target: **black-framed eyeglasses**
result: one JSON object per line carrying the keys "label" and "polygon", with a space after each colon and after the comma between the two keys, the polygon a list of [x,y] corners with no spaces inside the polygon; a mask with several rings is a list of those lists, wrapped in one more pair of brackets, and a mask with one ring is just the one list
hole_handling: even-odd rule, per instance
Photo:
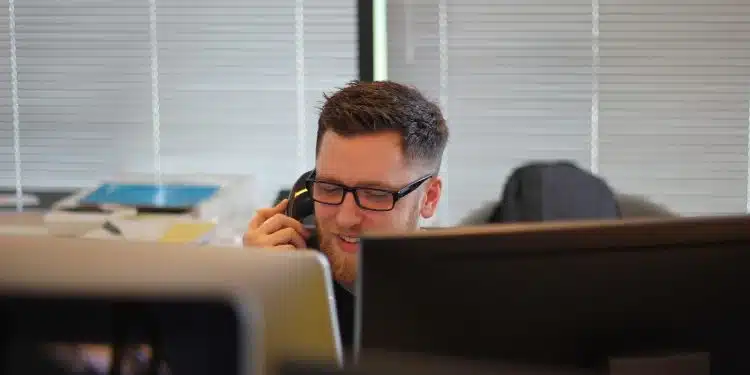
{"label": "black-framed eyeglasses", "polygon": [[316,180],[313,173],[306,182],[307,188],[315,202],[328,205],[338,205],[342,204],[347,194],[351,192],[357,205],[362,209],[374,211],[389,211],[393,209],[397,201],[414,191],[426,181],[435,175],[432,174],[426,175],[408,184],[397,191],[376,188],[356,187],[350,187],[340,184],[329,182]]}

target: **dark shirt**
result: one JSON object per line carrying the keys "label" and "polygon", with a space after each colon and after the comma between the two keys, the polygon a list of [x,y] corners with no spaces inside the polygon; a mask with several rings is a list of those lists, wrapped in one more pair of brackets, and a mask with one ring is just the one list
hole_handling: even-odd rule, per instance
{"label": "dark shirt", "polygon": [[[353,348],[354,334],[354,316],[355,300],[354,295],[336,281],[334,281],[334,296],[335,300],[340,333],[343,347],[345,353],[350,353]],[[317,235],[313,235],[308,239],[307,244],[308,248],[312,249],[319,250],[319,245]]]}

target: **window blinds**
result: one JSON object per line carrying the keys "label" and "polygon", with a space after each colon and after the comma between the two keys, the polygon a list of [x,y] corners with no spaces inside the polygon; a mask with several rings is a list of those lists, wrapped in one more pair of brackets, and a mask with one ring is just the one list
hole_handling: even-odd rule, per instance
{"label": "window blinds", "polygon": [[[448,148],[445,199],[440,210],[451,212],[440,219],[441,226],[455,223],[469,211],[487,201],[498,198],[510,170],[527,160],[568,159],[603,176],[620,192],[646,196],[685,215],[742,212],[747,209],[748,183],[748,109],[750,74],[750,6],[731,0],[668,0],[650,1],[618,0],[568,1],[564,2],[503,0],[489,3],[451,0],[392,0],[388,2],[389,78],[417,85],[435,99],[443,97],[452,137]],[[442,45],[445,52],[441,58],[441,3],[447,25]],[[447,84],[440,87],[440,66],[446,67]]]}
{"label": "window blinds", "polygon": [[[5,79],[0,80],[0,186],[16,188],[16,173],[14,143],[14,132],[11,96],[11,84],[10,43],[9,33],[0,33],[0,61],[7,62],[4,64],[0,64],[0,73]],[[7,2],[4,7],[0,2],[0,21],[7,25],[9,8]]]}
{"label": "window blinds", "polygon": [[304,169],[313,165],[317,112],[314,106],[321,101],[323,92],[357,78],[356,11],[354,3],[341,0],[264,2],[240,2],[236,0],[223,0],[209,3],[195,0],[158,0],[158,26],[162,165],[164,172],[184,172],[251,173],[257,175],[266,189],[264,201],[270,202],[278,189],[292,183]]}
{"label": "window blinds", "polygon": [[[148,8],[133,2],[62,2],[51,0],[16,1],[15,11],[22,180],[24,185],[34,187],[73,187],[91,184],[101,178],[138,163],[142,153],[140,149],[145,140],[139,137],[150,124],[150,87],[148,37]],[[2,173],[0,185],[15,187],[14,173]],[[13,171],[12,159],[3,154],[0,164],[3,171]],[[10,74],[2,80],[4,87],[10,80]],[[9,15],[5,12],[3,21],[7,24]],[[12,116],[6,115],[2,121],[10,121]],[[4,69],[10,64],[5,60]]]}
{"label": "window blinds", "polygon": [[[52,0],[24,0],[16,3],[21,123],[22,176],[25,187],[86,187],[123,171],[150,172],[154,170],[154,134],[158,135],[163,173],[229,173],[252,174],[260,179],[265,201],[270,201],[278,189],[292,182],[299,171],[312,165],[317,103],[322,99],[322,93],[357,78],[356,3],[342,0],[309,1],[291,0],[273,2],[226,0],[208,2],[193,0],[157,0],[155,10],[155,38],[150,38],[149,0],[68,2]],[[14,171],[5,136],[10,119],[6,95],[0,97],[3,114],[0,171]],[[158,53],[158,133],[154,133],[152,103],[152,46]],[[0,186],[14,187],[13,174],[2,172]],[[8,47],[3,49],[1,58],[7,58]],[[7,44],[7,35],[3,34],[0,43]]]}
{"label": "window blinds", "polygon": [[748,202],[748,103],[750,96],[750,2],[729,0],[658,0],[648,1],[600,0],[600,128],[601,171],[613,185],[624,191],[644,194],[686,215],[711,213],[724,214],[746,211]]}
{"label": "window blinds", "polygon": [[[558,6],[542,0],[486,3],[445,1],[444,15],[447,20],[447,29],[443,38],[448,79],[442,89],[434,85],[439,82],[440,7],[437,1],[389,1],[389,79],[410,81],[437,96],[443,96],[451,133],[451,137],[445,162],[447,166],[445,197],[450,217],[441,216],[440,225],[454,224],[464,213],[488,200],[498,198],[507,175],[513,167],[529,159],[562,158],[575,160],[587,168],[589,163],[591,88],[591,32],[590,1],[568,1]],[[426,69],[422,61],[431,61]]]}

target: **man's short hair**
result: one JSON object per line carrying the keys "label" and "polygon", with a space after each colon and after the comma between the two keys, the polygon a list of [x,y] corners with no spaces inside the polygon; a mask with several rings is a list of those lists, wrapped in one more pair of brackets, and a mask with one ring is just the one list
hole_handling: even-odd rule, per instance
{"label": "man's short hair", "polygon": [[328,130],[344,137],[350,137],[380,133],[395,132],[400,135],[403,154],[409,163],[415,162],[438,170],[449,135],[446,122],[438,105],[428,99],[415,88],[391,81],[361,82],[354,81],[330,95],[324,95],[325,101],[321,109],[318,124],[316,155],[319,152],[323,136]]}

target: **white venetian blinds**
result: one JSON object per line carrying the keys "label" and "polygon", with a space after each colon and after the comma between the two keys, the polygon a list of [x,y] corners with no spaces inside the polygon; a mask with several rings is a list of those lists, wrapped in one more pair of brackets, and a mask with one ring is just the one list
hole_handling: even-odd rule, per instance
{"label": "white venetian blinds", "polygon": [[600,0],[600,116],[599,120],[601,172],[617,187],[623,191],[641,193],[684,214],[733,213],[746,211],[748,202],[748,139],[750,87],[750,2],[734,0],[659,0],[645,1],[623,0]]}
{"label": "white venetian blinds", "polygon": [[620,192],[646,196],[683,214],[744,212],[747,208],[748,184],[748,108],[750,76],[750,4],[733,0],[661,0],[655,1],[609,0],[550,2],[545,0],[480,2],[449,0],[392,0],[388,2],[389,79],[413,83],[444,104],[452,134],[446,161],[446,199],[440,224],[449,225],[486,200],[498,199],[509,171],[525,161],[539,159],[569,159],[604,176]]}
{"label": "white venetian blinds", "polygon": [[[93,2],[67,2],[51,0],[15,1],[15,14],[18,78],[18,92],[22,181],[26,187],[72,187],[90,184],[123,168],[138,164],[144,156],[140,146],[145,142],[140,136],[150,127],[150,87],[148,29],[148,7],[134,2],[99,1]],[[12,158],[4,151],[0,157],[0,186],[15,186]],[[4,89],[9,86],[11,75],[7,73],[2,80]],[[12,121],[9,114],[3,116],[3,123]],[[8,14],[4,12],[2,22],[8,24]],[[6,59],[3,68],[11,65]],[[12,95],[8,89],[3,97]],[[150,159],[149,152],[145,150],[145,157]],[[8,40],[8,35],[4,33],[3,40]],[[3,9],[8,10],[8,0]]]}
{"label": "white venetian blinds", "polygon": [[[101,0],[81,2],[46,0],[20,0],[15,2],[18,48],[22,175],[25,187],[84,187],[123,171],[151,172],[154,168],[154,136],[159,135],[162,170],[166,173],[231,173],[252,174],[260,178],[265,200],[270,200],[276,190],[292,182],[299,171],[312,165],[317,103],[322,99],[322,93],[357,78],[357,46],[356,3],[343,0],[302,1],[288,0],[273,2],[228,0],[206,1],[190,0],[156,0],[155,23],[150,23],[149,0],[127,1]],[[14,187],[12,158],[6,136],[11,118],[5,100],[11,96],[8,91],[1,97],[3,141],[0,145],[0,186]],[[152,83],[158,80],[158,110],[152,108]],[[152,46],[157,53],[158,75],[152,80]],[[149,38],[149,25],[155,25],[155,38]],[[153,118],[158,118],[159,131],[154,133]],[[7,73],[2,87],[6,88],[10,79]],[[5,46],[0,59],[8,57]],[[5,33],[0,43],[8,44]],[[2,12],[3,23],[9,20]]]}
{"label": "white venetian blinds", "polygon": [[321,101],[322,93],[356,78],[357,60],[356,10],[353,3],[340,0],[268,2],[239,2],[235,0],[224,0],[208,3],[196,0],[158,0],[158,29],[162,138],[162,163],[165,171],[186,171],[247,172],[261,175],[266,185],[273,190],[292,183],[303,168],[312,167],[314,160],[314,138],[317,116],[315,105]]}
{"label": "white venetian blinds", "polygon": [[[0,186],[5,186],[15,188],[16,184],[16,174],[14,142],[14,132],[11,96],[11,81],[10,40],[9,33],[0,33],[0,61],[7,62],[0,65],[0,73],[5,79],[0,79]],[[8,23],[8,5],[6,0],[4,6],[0,2],[0,22]]]}

